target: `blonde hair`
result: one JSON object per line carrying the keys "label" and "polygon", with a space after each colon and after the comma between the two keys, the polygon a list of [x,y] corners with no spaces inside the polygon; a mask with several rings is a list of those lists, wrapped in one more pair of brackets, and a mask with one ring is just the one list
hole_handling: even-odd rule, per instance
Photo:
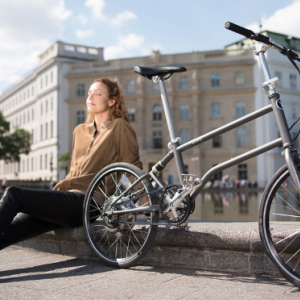
{"label": "blonde hair", "polygon": [[[118,118],[122,118],[129,122],[128,111],[127,107],[125,105],[124,97],[117,83],[107,78],[99,78],[94,80],[94,84],[96,82],[100,82],[106,85],[107,86],[109,99],[115,98],[115,104],[111,107],[110,112],[110,120],[113,120]],[[88,113],[86,121],[86,123],[90,123],[95,120],[94,119],[94,115],[90,113]]]}

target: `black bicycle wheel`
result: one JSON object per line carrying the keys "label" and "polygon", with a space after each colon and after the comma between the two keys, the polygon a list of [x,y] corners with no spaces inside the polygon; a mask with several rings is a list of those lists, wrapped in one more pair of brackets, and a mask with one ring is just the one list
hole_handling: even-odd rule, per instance
{"label": "black bicycle wheel", "polygon": [[[285,278],[297,287],[300,287],[300,199],[299,194],[293,183],[288,170],[286,166],[280,168],[270,181],[264,192],[262,201],[260,206],[259,217],[259,228],[261,240],[266,253],[270,259]],[[300,165],[298,164],[297,169],[300,170]]]}
{"label": "black bicycle wheel", "polygon": [[143,175],[140,169],[132,165],[125,163],[117,163],[108,166],[99,172],[95,177],[89,187],[84,201],[83,214],[83,225],[88,242],[96,256],[110,266],[117,267],[129,267],[138,262],[149,250],[155,238],[157,231],[157,225],[152,225],[151,222],[158,222],[158,211],[129,213],[117,215],[109,215],[108,211],[117,210],[126,210],[141,207],[145,207],[156,204],[156,195],[147,193],[153,191],[153,187],[147,178],[143,180],[136,186],[128,190],[116,204],[110,205],[113,201],[133,184],[138,179]]}

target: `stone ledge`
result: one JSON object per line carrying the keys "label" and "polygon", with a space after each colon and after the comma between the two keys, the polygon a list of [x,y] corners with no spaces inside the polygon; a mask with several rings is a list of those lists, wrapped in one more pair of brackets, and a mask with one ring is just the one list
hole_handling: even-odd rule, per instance
{"label": "stone ledge", "polygon": [[[190,222],[188,231],[181,229],[169,229],[160,226],[158,232],[155,243],[153,247],[142,261],[143,264],[153,265],[194,267],[199,269],[235,272],[241,272],[249,274],[276,274],[277,270],[273,266],[263,252],[258,229],[258,224],[255,222]],[[82,227],[76,228],[65,228],[49,232],[35,238],[16,244],[19,246],[31,248],[36,250],[85,258],[96,259],[88,244]]]}

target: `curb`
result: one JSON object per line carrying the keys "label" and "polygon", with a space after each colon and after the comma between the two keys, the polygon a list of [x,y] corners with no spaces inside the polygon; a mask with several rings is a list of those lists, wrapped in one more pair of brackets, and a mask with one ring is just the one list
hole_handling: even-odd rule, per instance
{"label": "curb", "polygon": [[[262,274],[279,275],[278,271],[272,264],[264,253],[260,239],[257,222],[190,222],[188,230],[182,229],[169,229],[165,227],[159,227],[157,236],[154,245],[146,256],[142,259],[141,264],[161,266],[183,267],[198,268],[196,269],[262,275]],[[58,254],[68,255],[88,259],[97,259],[86,241],[85,235],[82,227],[76,228],[64,228],[46,233],[38,237],[21,242],[16,246],[31,248],[36,250]]]}

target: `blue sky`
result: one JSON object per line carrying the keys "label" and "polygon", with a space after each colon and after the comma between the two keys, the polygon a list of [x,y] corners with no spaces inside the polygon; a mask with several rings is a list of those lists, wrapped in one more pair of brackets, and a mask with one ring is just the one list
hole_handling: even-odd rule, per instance
{"label": "blue sky", "polygon": [[230,21],[257,31],[259,20],[262,20],[263,29],[266,29],[300,37],[300,0],[277,0],[269,1],[253,0],[249,1],[237,0],[226,1],[218,0],[205,1],[187,0],[183,1],[171,0],[142,0],[138,1],[128,0],[28,0],[24,1],[14,0],[0,0],[0,93],[23,78],[37,66],[38,55],[45,50],[57,40],[79,44],[104,47],[104,53],[105,59],[150,55],[153,50],[160,50],[161,54],[165,54],[222,49],[227,45],[241,38],[237,35],[224,29],[224,22]]}

